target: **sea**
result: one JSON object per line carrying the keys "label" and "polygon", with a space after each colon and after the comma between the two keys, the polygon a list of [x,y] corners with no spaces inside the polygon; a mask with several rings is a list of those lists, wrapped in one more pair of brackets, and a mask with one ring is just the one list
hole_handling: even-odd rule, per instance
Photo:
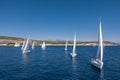
{"label": "sea", "polygon": [[97,46],[77,46],[76,49],[77,56],[74,58],[71,57],[70,54],[72,51],[72,46],[68,46],[68,50],[66,51],[64,50],[64,46],[47,46],[46,49],[42,50],[40,46],[36,46],[34,50],[32,50],[32,52],[27,54],[23,54],[21,50],[21,47],[3,46],[1,46],[0,49],[0,80],[120,80],[120,46],[105,46],[104,49],[104,65],[102,70],[100,70],[91,65],[90,61],[91,59],[92,58],[96,56],[97,52]]}

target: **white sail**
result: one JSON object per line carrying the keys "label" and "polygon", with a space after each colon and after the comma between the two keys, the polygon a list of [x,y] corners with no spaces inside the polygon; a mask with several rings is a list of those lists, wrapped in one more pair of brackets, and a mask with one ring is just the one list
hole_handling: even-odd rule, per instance
{"label": "white sail", "polygon": [[100,48],[100,58],[102,62],[103,58],[103,39],[102,34],[102,30],[101,21],[99,25],[101,26],[99,26],[100,32],[99,31],[100,40],[100,44],[99,42]]}
{"label": "white sail", "polygon": [[75,32],[74,38],[73,49],[73,55],[75,53],[76,47],[76,34]]}
{"label": "white sail", "polygon": [[74,39],[73,46],[73,50],[71,54],[72,58],[73,57],[77,56],[76,51],[75,53],[76,49],[76,34],[75,32]]}
{"label": "white sail", "polygon": [[32,51],[28,48],[30,48],[30,44],[29,43],[30,37],[28,37],[27,40],[23,45],[23,50],[22,48],[23,52],[24,53],[28,53]]}
{"label": "white sail", "polygon": [[41,46],[42,49],[45,49],[46,47],[44,40]]}
{"label": "white sail", "polygon": [[32,48],[33,50],[34,48],[34,43],[33,41]]}
{"label": "white sail", "polygon": [[96,57],[98,58],[100,54],[99,55],[100,51],[100,46],[98,44],[98,49]]}
{"label": "white sail", "polygon": [[21,49],[22,51],[25,45],[25,41],[24,41]]}
{"label": "white sail", "polygon": [[29,38],[28,38],[23,49],[23,50],[27,50],[29,47]]}
{"label": "white sail", "polygon": [[99,38],[100,40],[99,36],[99,32],[98,35],[98,49],[96,57],[98,57],[96,58],[100,57],[100,42]]}
{"label": "white sail", "polygon": [[66,39],[65,50],[67,50],[67,43],[68,43]]}

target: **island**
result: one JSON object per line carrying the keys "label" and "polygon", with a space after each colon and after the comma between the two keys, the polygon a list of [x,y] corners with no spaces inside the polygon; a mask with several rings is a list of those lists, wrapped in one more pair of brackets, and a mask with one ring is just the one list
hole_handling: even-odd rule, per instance
{"label": "island", "polygon": [[[16,42],[20,44],[21,46],[23,43],[26,39],[27,38],[16,37],[4,36],[0,36],[0,46],[14,46]],[[46,45],[51,46],[64,46],[65,44],[65,40],[33,40],[31,38],[30,43],[31,45],[33,41],[34,41],[36,46],[37,46],[41,45],[43,41],[45,41]],[[98,41],[77,41],[77,46],[97,46],[98,45]],[[120,44],[112,42],[108,41],[104,41],[104,46],[117,46]],[[68,45],[71,46],[72,46],[73,42],[74,41],[68,41]]]}

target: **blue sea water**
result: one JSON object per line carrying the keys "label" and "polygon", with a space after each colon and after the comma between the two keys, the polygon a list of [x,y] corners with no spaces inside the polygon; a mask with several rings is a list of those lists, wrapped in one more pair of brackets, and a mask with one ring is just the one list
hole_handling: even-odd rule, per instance
{"label": "blue sea water", "polygon": [[70,54],[72,50],[72,47],[70,46],[68,47],[68,51],[64,51],[64,46],[46,46],[48,47],[44,50],[42,50],[38,45],[31,53],[26,55],[24,53],[23,55],[20,47],[0,47],[0,80],[120,80],[120,46],[113,46],[105,47],[104,50],[104,66],[102,71],[101,71],[98,69],[97,69],[90,64],[90,60],[91,58],[96,56],[97,48],[98,47],[88,46],[77,46],[76,53],[77,51],[77,57],[73,59],[71,58]]}

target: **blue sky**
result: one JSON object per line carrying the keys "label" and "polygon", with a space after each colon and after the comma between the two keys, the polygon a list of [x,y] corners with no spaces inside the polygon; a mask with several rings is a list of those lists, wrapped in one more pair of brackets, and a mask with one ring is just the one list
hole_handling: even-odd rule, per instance
{"label": "blue sky", "polygon": [[102,17],[102,23],[104,40],[116,42],[120,42],[120,1],[118,0],[0,0],[0,35],[13,36],[22,37],[26,37],[30,34],[32,39],[51,40],[73,40],[73,36],[75,31],[77,34],[77,40],[80,41],[92,41],[97,40],[98,33],[99,19],[101,15]]}

